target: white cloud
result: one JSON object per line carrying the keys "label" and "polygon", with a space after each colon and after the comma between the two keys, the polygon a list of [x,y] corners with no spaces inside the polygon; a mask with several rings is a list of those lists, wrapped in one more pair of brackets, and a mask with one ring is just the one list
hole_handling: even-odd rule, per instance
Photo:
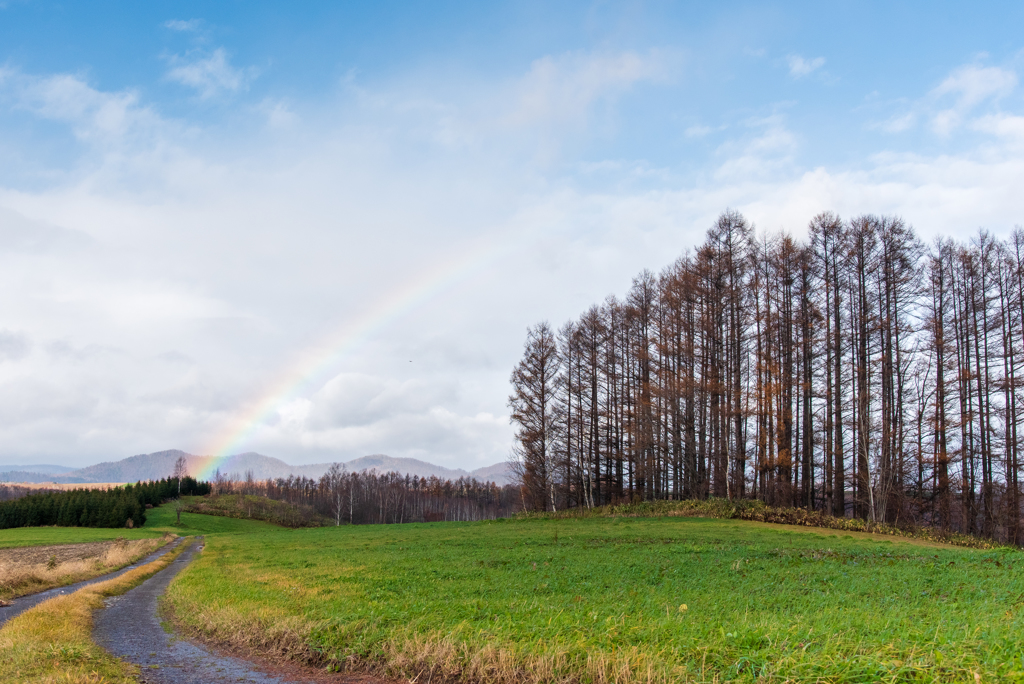
{"label": "white cloud", "polygon": [[990,98],[998,99],[1007,95],[1015,89],[1018,80],[1015,72],[998,67],[983,67],[975,65],[966,65],[955,70],[932,91],[933,96],[940,97],[951,95],[955,97],[957,109],[969,109]]}
{"label": "white cloud", "polygon": [[700,125],[694,125],[684,129],[684,135],[689,138],[698,138],[706,136],[715,130],[712,127]]}
{"label": "white cloud", "polygon": [[85,249],[93,246],[94,242],[88,235],[82,232],[65,229],[49,224],[31,220],[20,214],[0,206],[0,255],[7,253],[27,253],[32,254],[62,252]]}
{"label": "white cloud", "polygon": [[955,70],[931,92],[931,99],[938,101],[952,97],[954,101],[952,106],[935,112],[932,117],[932,128],[938,135],[947,136],[962,124],[964,120],[976,107],[989,100],[997,102],[1015,89],[1018,81],[1016,72],[998,67],[984,67],[976,65],[966,65]]}
{"label": "white cloud", "polygon": [[715,177],[722,182],[742,178],[755,178],[773,175],[788,171],[798,146],[797,136],[788,129],[782,116],[777,114],[747,122],[746,127],[753,135],[742,136],[726,142],[718,150],[719,154],[724,160],[715,171]]}
{"label": "white cloud", "polygon": [[927,122],[932,132],[944,138],[963,128],[1004,137],[1016,137],[1014,117],[998,110],[1001,101],[1015,91],[1018,80],[1016,72],[1010,69],[999,67],[985,67],[974,63],[955,68],[936,86],[916,102],[898,102],[902,110],[883,121],[870,124],[869,128],[890,133],[901,133],[912,129],[920,122]]}
{"label": "white cloud", "polygon": [[[710,165],[684,179],[651,170],[652,162],[583,157],[556,169],[518,151],[546,137],[573,137],[637,84],[669,78],[672,70],[656,56],[571,54],[535,61],[519,78],[442,97],[432,83],[367,87],[317,107],[274,100],[239,108],[232,120],[250,124],[243,137],[215,127],[181,134],[130,92],[101,92],[73,75],[29,79],[9,70],[0,79],[12,104],[94,136],[118,130],[122,145],[93,145],[53,183],[0,188],[0,238],[13,237],[0,252],[0,357],[0,458],[77,456],[83,463],[174,447],[203,452],[232,425],[248,425],[269,397],[287,396],[239,450],[255,449],[294,462],[352,458],[377,451],[468,469],[506,458],[513,434],[506,415],[509,371],[520,355],[525,326],[545,318],[557,325],[610,294],[622,294],[640,268],[660,269],[698,241],[719,212],[733,206],[762,228],[801,230],[818,211],[902,213],[921,233],[963,235],[980,224],[998,231],[1022,221],[1018,190],[1024,183],[1024,161],[1015,145],[920,157],[876,151],[847,166],[815,167],[799,162],[803,141],[780,114],[728,127]],[[987,112],[968,121],[980,131],[1012,141],[1023,127],[1017,114]],[[121,124],[104,128],[103,107],[121,108]],[[625,181],[639,174],[646,180],[640,188]],[[296,109],[303,125],[288,125]]]}
{"label": "white cloud", "polygon": [[971,122],[971,126],[976,130],[994,135],[1018,143],[1024,142],[1024,116],[1011,114],[992,114],[979,117]]}
{"label": "white cloud", "polygon": [[14,107],[29,111],[43,118],[68,123],[80,139],[97,141],[107,144],[143,127],[151,127],[159,119],[148,107],[140,105],[137,93],[133,91],[105,92],[96,90],[80,77],[67,74],[39,77],[28,75],[13,69],[0,69],[0,89],[11,97]]}
{"label": "white cloud", "polygon": [[289,104],[282,100],[277,100],[266,98],[260,104],[258,109],[265,114],[267,126],[271,128],[287,128],[293,125],[297,120],[297,116]]}
{"label": "white cloud", "polygon": [[171,30],[183,32],[190,32],[197,31],[200,27],[202,23],[200,19],[192,19],[188,20],[168,20],[162,25]]}
{"label": "white cloud", "polygon": [[667,54],[655,50],[645,54],[626,52],[607,54],[571,53],[553,57],[549,56],[534,61],[529,71],[515,86],[515,99],[505,121],[517,125],[580,123],[585,122],[594,104],[604,99],[614,99],[638,83],[663,80],[671,73],[671,60]]}
{"label": "white cloud", "polygon": [[906,131],[910,129],[916,124],[917,117],[913,111],[894,116],[876,127],[888,133],[898,133]]}
{"label": "white cloud", "polygon": [[651,50],[647,52],[574,52],[546,56],[531,62],[525,73],[510,78],[474,82],[451,94],[418,80],[402,81],[389,88],[371,89],[360,86],[351,71],[342,82],[344,89],[354,97],[362,107],[375,112],[378,126],[386,121],[418,139],[428,139],[446,150],[468,152],[495,145],[505,145],[508,158],[530,157],[531,161],[552,162],[577,141],[596,135],[611,136],[616,128],[616,103],[641,84],[665,84],[675,77],[681,61],[678,55],[667,51]]}
{"label": "white cloud", "polygon": [[206,57],[192,58],[175,55],[169,58],[171,66],[165,76],[170,80],[195,89],[201,97],[208,98],[224,92],[234,92],[245,89],[255,76],[254,69],[238,69],[230,65],[226,51],[222,48],[218,48]]}
{"label": "white cloud", "polygon": [[825,63],[825,58],[819,57],[811,59],[807,59],[799,55],[794,54],[787,58],[790,74],[796,78],[801,78],[808,75],[821,68]]}
{"label": "white cloud", "polygon": [[31,349],[31,343],[25,334],[6,330],[0,330],[0,362],[11,360],[16,361],[22,359],[28,355]]}
{"label": "white cloud", "polygon": [[293,433],[301,433],[304,429],[310,413],[313,410],[314,404],[311,400],[299,397],[287,402],[277,409],[277,413],[279,420],[279,427],[288,432]]}

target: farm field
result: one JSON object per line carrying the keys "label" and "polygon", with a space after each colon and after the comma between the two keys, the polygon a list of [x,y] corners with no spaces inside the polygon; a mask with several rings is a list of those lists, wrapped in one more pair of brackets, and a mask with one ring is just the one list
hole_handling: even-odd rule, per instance
{"label": "farm field", "polygon": [[249,533],[219,535],[171,587],[168,596],[180,626],[224,644],[346,668],[397,676],[503,682],[837,681],[1024,681],[1024,554],[1006,549],[983,551],[822,531],[796,531],[738,521],[684,518],[593,518],[294,529],[248,527]]}
{"label": "farm field", "polygon": [[0,549],[0,602],[13,598],[71,584],[111,572],[142,559],[172,539],[168,536],[161,538],[92,542],[81,544],[66,544]]}

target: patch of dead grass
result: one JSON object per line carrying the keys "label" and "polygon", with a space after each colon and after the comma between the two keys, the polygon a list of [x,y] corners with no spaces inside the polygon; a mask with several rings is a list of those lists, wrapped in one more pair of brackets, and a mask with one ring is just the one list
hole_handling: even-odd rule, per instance
{"label": "patch of dead grass", "polygon": [[615,653],[590,653],[585,658],[565,652],[526,654],[491,644],[477,649],[455,635],[415,636],[386,644],[380,662],[352,661],[347,667],[386,676],[407,678],[411,681],[446,682],[485,682],[489,684],[546,684],[552,682],[586,681],[595,684],[666,684],[683,681],[706,680],[696,672],[687,673],[684,667],[675,667],[650,656],[638,647],[626,647]]}
{"label": "patch of dead grass", "polygon": [[309,644],[309,636],[318,625],[311,620],[297,616],[256,614],[248,609],[222,608],[216,611],[207,611],[194,614],[187,624],[175,618],[173,606],[165,602],[163,609],[178,631],[208,644],[248,654],[257,654],[270,660],[285,661],[322,667],[326,662],[323,654],[313,649]]}
{"label": "patch of dead grass", "polygon": [[0,601],[82,581],[117,570],[141,559],[170,541],[174,536],[166,535],[162,538],[152,538],[129,541],[124,539],[107,542],[7,549],[0,551]]}
{"label": "patch of dead grass", "polygon": [[187,624],[174,621],[178,630],[197,640],[244,656],[264,658],[274,662],[287,662],[351,674],[370,675],[391,680],[432,682],[438,684],[549,684],[553,682],[587,681],[593,684],[668,684],[681,681],[703,680],[700,674],[652,656],[639,647],[626,647],[614,653],[590,653],[583,659],[567,652],[527,653],[497,645],[474,646],[459,633],[425,635],[415,634],[398,635],[382,645],[381,651],[371,658],[351,656],[319,650],[310,646],[315,634],[337,626],[296,616],[278,620],[255,619],[251,612],[221,609],[203,613],[199,621]]}

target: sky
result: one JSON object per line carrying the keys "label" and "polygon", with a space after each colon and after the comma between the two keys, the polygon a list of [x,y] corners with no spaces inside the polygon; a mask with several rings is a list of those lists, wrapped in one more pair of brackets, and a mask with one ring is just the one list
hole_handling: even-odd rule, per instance
{"label": "sky", "polygon": [[509,374],[521,355],[527,327],[545,319],[557,327],[610,295],[623,295],[641,269],[658,271],[698,244],[718,214],[740,210],[760,231],[802,234],[815,213],[900,214],[926,242],[940,235],[969,240],[980,228],[1002,236],[1024,221],[1023,5],[1019,3],[867,2],[417,2],[60,2],[0,1],[0,463],[84,465],[172,448],[209,456],[255,451],[295,464],[347,460],[376,452],[473,470],[509,458],[514,433],[508,417]]}

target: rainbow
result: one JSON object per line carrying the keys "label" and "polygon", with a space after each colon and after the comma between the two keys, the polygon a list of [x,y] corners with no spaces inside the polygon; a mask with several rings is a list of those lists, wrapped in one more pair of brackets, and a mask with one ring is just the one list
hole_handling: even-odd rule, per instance
{"label": "rainbow", "polygon": [[504,243],[490,244],[483,243],[471,247],[447,261],[442,261],[407,280],[374,302],[358,316],[347,321],[281,372],[261,398],[250,403],[204,451],[212,456],[199,456],[190,463],[198,480],[210,480],[218,469],[223,473],[240,472],[238,468],[232,469],[232,463],[263,427],[286,404],[319,388],[334,375],[343,360],[390,325],[473,276],[481,272],[500,257],[510,254],[510,246]]}

